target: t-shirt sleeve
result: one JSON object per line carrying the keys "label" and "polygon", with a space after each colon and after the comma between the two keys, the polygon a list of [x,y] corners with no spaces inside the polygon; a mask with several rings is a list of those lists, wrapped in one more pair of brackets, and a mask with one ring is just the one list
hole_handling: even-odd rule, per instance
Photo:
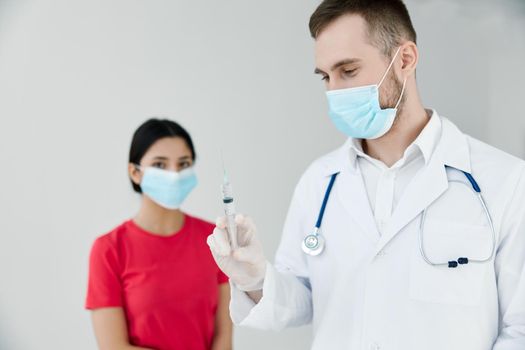
{"label": "t-shirt sleeve", "polygon": [[219,269],[218,270],[218,284],[228,283],[227,282],[229,281],[229,277],[225,274]]}
{"label": "t-shirt sleeve", "polygon": [[118,307],[123,305],[122,296],[122,286],[120,278],[120,270],[117,252],[114,246],[112,245],[107,236],[102,236],[95,241],[91,250],[89,262],[89,269],[88,286],[85,309],[93,309],[105,307]]}

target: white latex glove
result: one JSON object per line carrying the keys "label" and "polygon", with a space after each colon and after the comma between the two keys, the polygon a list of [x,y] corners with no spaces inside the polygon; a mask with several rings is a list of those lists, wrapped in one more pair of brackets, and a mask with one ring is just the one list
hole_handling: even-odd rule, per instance
{"label": "white latex glove", "polygon": [[237,234],[238,248],[232,251],[226,227],[226,217],[221,217],[217,219],[216,226],[212,234],[208,237],[207,242],[211,250],[213,256],[218,266],[240,290],[248,292],[262,289],[264,278],[266,271],[266,261],[260,241],[256,238],[256,228],[252,219],[238,214],[235,219],[237,227]]}

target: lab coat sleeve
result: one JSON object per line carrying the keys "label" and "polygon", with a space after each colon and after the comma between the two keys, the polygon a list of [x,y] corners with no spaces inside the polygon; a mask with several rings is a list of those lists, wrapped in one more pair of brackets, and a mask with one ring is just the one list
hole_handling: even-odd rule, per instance
{"label": "lab coat sleeve", "polygon": [[306,191],[310,190],[303,177],[296,188],[286,220],[280,245],[277,252],[275,266],[268,262],[263,287],[263,297],[256,305],[245,293],[241,291],[232,284],[231,293],[230,311],[233,322],[238,325],[268,330],[279,330],[289,327],[300,326],[310,323],[312,318],[312,305],[310,285],[307,274],[306,259],[301,249],[301,242],[304,235],[305,217],[305,200],[308,195]]}
{"label": "lab coat sleeve", "polygon": [[500,329],[498,337],[492,350],[520,350],[525,349],[525,172],[522,167],[521,175],[512,198],[502,219],[501,235],[495,263],[497,278],[500,312]]}

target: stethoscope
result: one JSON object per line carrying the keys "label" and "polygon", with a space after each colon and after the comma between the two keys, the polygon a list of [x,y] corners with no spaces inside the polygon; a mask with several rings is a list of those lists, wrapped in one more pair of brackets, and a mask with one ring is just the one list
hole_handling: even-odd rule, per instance
{"label": "stethoscope", "polygon": [[[450,268],[455,268],[459,265],[465,265],[469,263],[485,263],[491,260],[494,256],[496,244],[496,234],[492,218],[482,195],[481,190],[474,178],[470,173],[445,165],[447,169],[454,169],[461,172],[466,177],[469,182],[470,186],[461,181],[455,180],[447,180],[450,182],[458,183],[468,187],[477,197],[485,213],[492,235],[492,244],[490,253],[486,258],[474,259],[466,257],[460,257],[456,260],[441,262],[432,261],[427,255],[424,246],[424,225],[426,220],[427,208],[422,212],[419,230],[419,249],[422,257],[426,263],[432,266],[446,266]],[[313,233],[306,236],[302,242],[302,248],[305,253],[312,256],[316,256],[322,253],[325,247],[326,242],[320,230],[326,207],[333,185],[339,173],[334,173],[331,177],[327,188]]]}

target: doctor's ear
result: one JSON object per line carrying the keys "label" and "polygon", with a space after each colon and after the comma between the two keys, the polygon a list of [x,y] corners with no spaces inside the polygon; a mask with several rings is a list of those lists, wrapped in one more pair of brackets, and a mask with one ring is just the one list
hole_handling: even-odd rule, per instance
{"label": "doctor's ear", "polygon": [[134,163],[129,163],[128,166],[128,174],[134,188],[136,189],[140,184],[142,177],[142,173],[137,165],[133,164]]}
{"label": "doctor's ear", "polygon": [[406,41],[401,47],[399,55],[402,63],[401,68],[404,79],[408,77],[415,72],[418,62],[419,56],[419,52],[416,44],[411,41]]}

